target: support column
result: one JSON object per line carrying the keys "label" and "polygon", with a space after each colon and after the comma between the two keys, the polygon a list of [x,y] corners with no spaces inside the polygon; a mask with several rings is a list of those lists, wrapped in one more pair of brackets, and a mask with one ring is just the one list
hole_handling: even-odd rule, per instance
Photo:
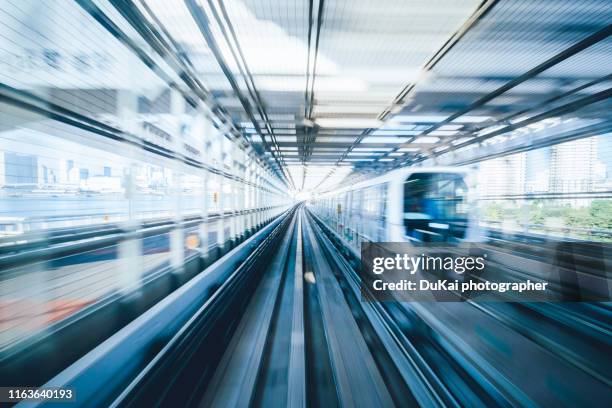
{"label": "support column", "polygon": [[172,181],[178,185],[172,188],[174,198],[173,202],[174,208],[173,227],[170,232],[170,250],[171,254],[170,259],[170,263],[174,273],[181,274],[184,268],[185,253],[182,220],[182,208],[180,196],[181,195],[180,188],[181,177],[178,173]]}
{"label": "support column", "polygon": [[226,248],[225,221],[224,209],[225,205],[224,182],[224,177],[221,175],[217,175],[218,188],[216,192],[217,202],[218,219],[217,224],[217,246],[220,257],[226,252]]}
{"label": "support column", "polygon": [[208,183],[210,175],[208,172],[204,172],[203,177],[204,177],[203,181],[201,203],[201,213],[202,221],[199,226],[200,248],[200,255],[202,262],[202,269],[208,266],[210,262],[209,245],[210,245],[209,238],[208,211],[209,204],[208,201]]}
{"label": "support column", "polygon": [[254,232],[254,204],[254,189],[252,185],[254,181],[253,176],[253,163],[252,158],[249,157],[249,163],[247,167],[247,178],[248,182],[247,189],[248,207],[249,211],[247,218],[247,227],[248,235],[252,235]]}
{"label": "support column", "polygon": [[264,208],[263,215],[263,222],[267,224],[269,220],[269,196],[268,192],[264,189],[265,190],[262,190],[263,201],[262,203]]}
{"label": "support column", "polygon": [[240,212],[239,223],[239,239],[241,243],[246,237],[246,216],[245,210],[247,209],[246,205],[245,194],[246,185],[245,184],[246,179],[245,174],[245,167],[246,163],[245,161],[244,152],[242,149],[238,149],[239,176],[243,181],[239,183],[238,208]]}
{"label": "support column", "polygon": [[[241,227],[241,217],[240,213],[241,209],[240,198],[240,192],[241,186],[239,181],[235,180],[233,182],[233,188],[234,196],[233,194],[234,217],[235,233],[234,238],[237,246],[241,241],[241,236],[242,232]],[[240,175],[240,170],[238,161],[238,157],[239,149],[232,145],[232,173],[237,179]]]}
{"label": "support column", "polygon": [[[126,238],[118,244],[118,262],[116,280],[117,290],[124,294],[135,290],[144,272],[143,263],[142,242],[139,230],[140,226],[136,212],[135,191],[137,164],[132,158],[139,154],[139,146],[126,146],[125,157],[129,158],[125,164],[123,175],[124,196],[127,207],[126,218],[122,220],[121,225]],[[129,90],[119,90],[117,100],[118,114],[122,129],[132,133],[136,131],[138,100],[138,96]]]}
{"label": "support column", "polygon": [[257,209],[256,216],[256,224],[258,229],[261,228],[263,220],[261,206],[262,208],[261,191],[261,187],[260,168],[258,168],[256,174],[256,205]]}
{"label": "support column", "polygon": [[[235,247],[236,241],[236,225],[235,202],[235,181],[231,178],[226,179],[228,193],[226,197],[226,207],[229,213],[229,235],[227,240],[228,242],[228,251]],[[234,169],[233,144],[230,144],[228,149],[226,151],[229,156],[229,172],[232,177],[234,174]]]}
{"label": "support column", "polygon": [[[202,269],[206,268],[213,260],[209,251],[210,242],[209,237],[210,226],[209,225],[209,209],[211,204],[209,199],[210,181],[213,174],[206,170],[202,170],[203,180],[201,203],[201,213],[202,221],[199,228],[201,265]],[[205,121],[203,131],[203,136],[202,151],[207,162],[211,154],[208,142],[211,137],[214,133],[214,127],[208,119],[204,119]]]}
{"label": "support column", "polygon": [[[262,227],[265,222],[265,210],[264,208],[266,204],[265,203],[265,193],[260,183],[259,195],[259,199],[260,205],[259,204],[260,213],[259,211],[260,223]],[[261,184],[261,180],[260,178],[260,182]]]}
{"label": "support column", "polygon": [[[178,161],[174,160],[172,167],[173,172],[170,201],[172,199],[173,217],[173,227],[170,233],[170,263],[172,270],[180,280],[184,279],[182,275],[184,271],[185,255],[185,251],[183,221],[183,205],[182,198],[183,192],[182,185],[183,181],[182,166]],[[185,110],[185,106],[186,102],[182,94],[175,90],[171,90],[170,97],[170,113],[175,120],[174,126],[173,145],[174,152],[181,152],[183,148],[183,139],[180,129],[181,125],[180,120]]]}
{"label": "support column", "polygon": [[[219,174],[216,176],[217,184],[217,189],[216,193],[217,201],[218,220],[217,225],[217,248],[218,256],[224,255],[226,251],[226,244],[225,225],[224,212],[225,208],[224,177]],[[224,136],[220,131],[216,131],[217,164],[218,169],[223,169],[223,150]]]}

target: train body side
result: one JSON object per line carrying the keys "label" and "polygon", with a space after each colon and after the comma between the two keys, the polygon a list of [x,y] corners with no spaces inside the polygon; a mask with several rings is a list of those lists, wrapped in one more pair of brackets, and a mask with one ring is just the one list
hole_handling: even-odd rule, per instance
{"label": "train body side", "polygon": [[467,201],[467,185],[464,180],[469,176],[465,169],[446,167],[438,168],[399,169],[379,177],[322,194],[315,198],[312,203],[313,210],[350,245],[359,251],[361,242],[387,242],[460,241],[475,236],[474,230],[477,224]]}

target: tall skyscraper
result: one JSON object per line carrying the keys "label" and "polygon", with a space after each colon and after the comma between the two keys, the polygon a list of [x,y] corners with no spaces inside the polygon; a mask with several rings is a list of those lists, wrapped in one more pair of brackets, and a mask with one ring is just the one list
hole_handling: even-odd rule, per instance
{"label": "tall skyscraper", "polygon": [[550,162],[550,192],[561,193],[589,192],[594,190],[595,170],[597,160],[597,137],[591,137],[560,144],[552,147]]}

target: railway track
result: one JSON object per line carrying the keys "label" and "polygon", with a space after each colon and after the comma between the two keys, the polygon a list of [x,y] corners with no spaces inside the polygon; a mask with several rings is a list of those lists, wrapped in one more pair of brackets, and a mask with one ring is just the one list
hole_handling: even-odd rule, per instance
{"label": "railway track", "polygon": [[[578,405],[587,405],[590,399],[610,397],[610,379],[604,368],[607,364],[605,323],[576,329],[610,311],[605,304],[582,304],[562,319],[555,314],[564,314],[567,305],[546,304],[478,304],[470,302],[362,302],[360,282],[353,260],[344,254],[329,229],[303,206],[279,219],[256,244],[247,241],[227,257],[234,260],[232,265],[214,264],[211,271],[199,276],[49,382],[48,386],[76,386],[91,406],[163,407],[168,406],[332,406],[457,406],[531,406],[561,404],[569,400]],[[583,395],[569,394],[570,383],[589,393]],[[574,358],[584,352],[590,366]],[[109,381],[103,391],[95,385]],[[603,347],[591,347],[593,338]]]}

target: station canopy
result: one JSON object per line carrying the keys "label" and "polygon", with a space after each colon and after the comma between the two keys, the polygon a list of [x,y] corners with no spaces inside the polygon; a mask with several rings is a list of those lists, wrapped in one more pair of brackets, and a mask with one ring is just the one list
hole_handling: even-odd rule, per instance
{"label": "station canopy", "polygon": [[299,190],[329,187],[328,178],[338,179],[352,173],[368,174],[420,163],[492,138],[503,141],[509,137],[528,138],[530,133],[549,129],[552,135],[569,120],[584,125],[585,132],[596,123],[600,128],[610,107],[609,93],[612,73],[610,28],[605,22],[612,21],[610,5],[606,0],[564,1],[534,0],[487,1],[477,0],[331,0],[295,1],[245,0],[145,0],[138,5],[145,16],[171,39],[248,141],[283,176],[290,187]]}

